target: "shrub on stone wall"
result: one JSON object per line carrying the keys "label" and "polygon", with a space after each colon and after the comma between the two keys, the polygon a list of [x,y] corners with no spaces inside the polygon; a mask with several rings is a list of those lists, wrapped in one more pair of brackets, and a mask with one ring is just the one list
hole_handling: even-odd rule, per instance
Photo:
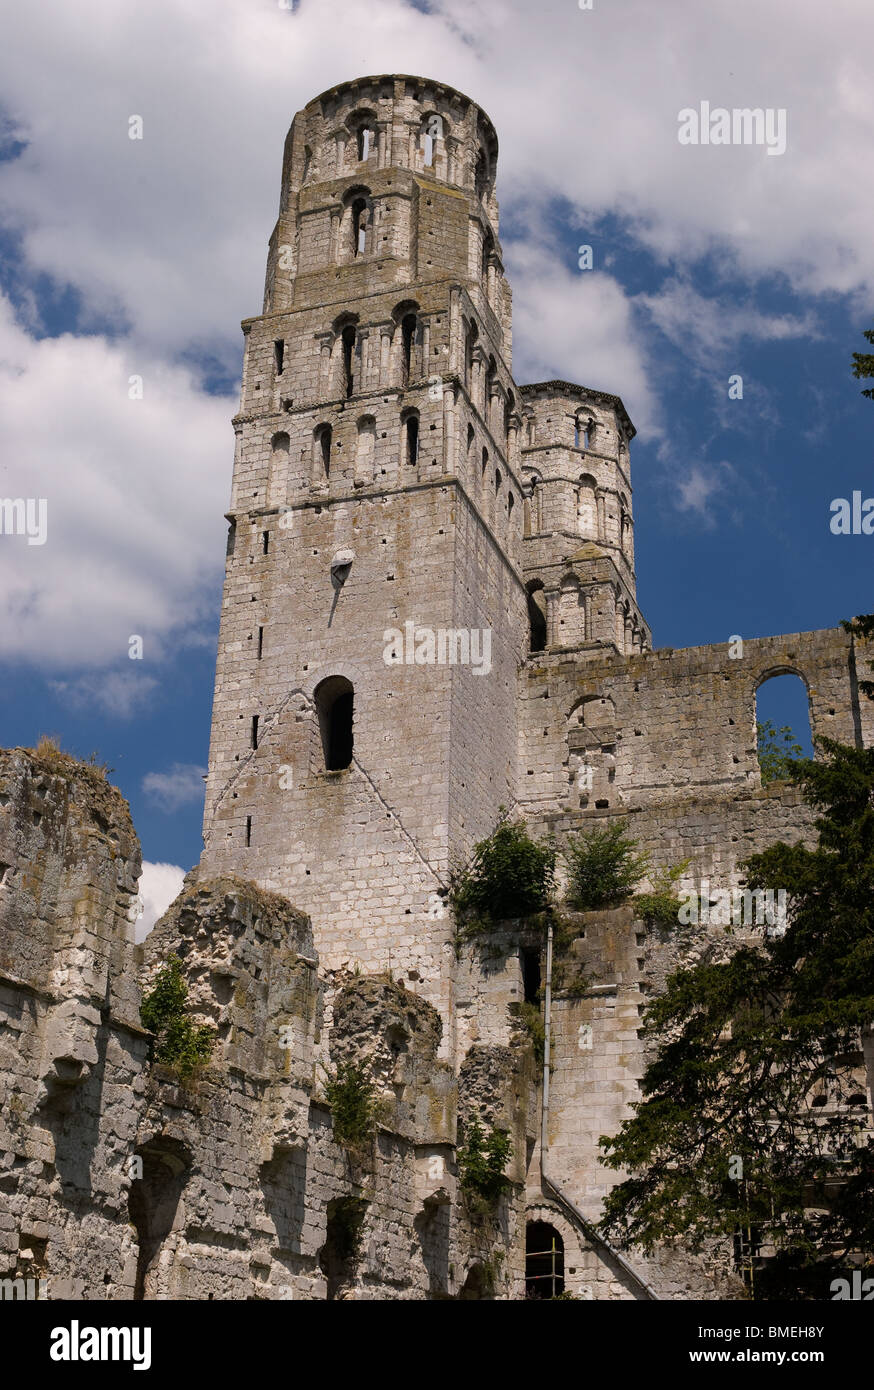
{"label": "shrub on stone wall", "polygon": [[555,847],[549,839],[537,843],[528,834],[523,824],[503,819],[491,836],[476,844],[471,864],[452,875],[450,898],[463,936],[473,936],[486,929],[490,923],[530,916],[544,911],[549,905],[555,886]]}
{"label": "shrub on stone wall", "polygon": [[598,827],[568,838],[565,851],[569,872],[568,901],[575,909],[586,910],[618,906],[630,896],[635,886],[648,872],[648,857],[636,854],[637,842],[624,834],[627,827],[625,821],[615,821],[602,829]]}
{"label": "shrub on stone wall", "polygon": [[140,1011],[141,1022],[155,1035],[154,1060],[174,1068],[183,1081],[187,1080],[201,1067],[209,1061],[214,1040],[213,1030],[208,1025],[196,1026],[186,1012],[188,986],[182,973],[181,962],[177,956],[170,956],[165,966],[158,972],[152,990],[143,999]]}
{"label": "shrub on stone wall", "polygon": [[504,1174],[504,1169],[512,1151],[512,1145],[507,1131],[491,1125],[487,1133],[476,1117],[465,1126],[464,1143],[457,1151],[456,1159],[460,1175],[460,1184],[469,1208],[484,1213],[493,1209],[502,1194],[510,1185]]}
{"label": "shrub on stone wall", "polygon": [[681,903],[675,892],[675,885],[687,870],[691,860],[687,859],[677,864],[651,873],[652,890],[648,893],[636,894],[633,900],[633,906],[636,914],[645,922],[667,927],[676,926],[679,921],[679,914]]}
{"label": "shrub on stone wall", "polygon": [[334,1138],[341,1146],[353,1152],[361,1152],[366,1148],[376,1130],[380,1108],[375,1085],[364,1063],[344,1062],[328,1073],[325,1085],[325,1095],[332,1112]]}

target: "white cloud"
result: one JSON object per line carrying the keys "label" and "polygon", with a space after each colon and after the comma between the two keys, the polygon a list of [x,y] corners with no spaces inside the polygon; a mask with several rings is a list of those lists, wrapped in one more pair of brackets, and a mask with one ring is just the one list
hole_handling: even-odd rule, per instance
{"label": "white cloud", "polygon": [[[190,372],[98,337],[31,338],[15,323],[9,302],[0,298],[0,435],[5,443],[0,473],[0,496],[47,499],[46,543],[31,546],[23,535],[0,535],[0,658],[23,658],[46,668],[86,668],[118,663],[122,669],[105,689],[70,686],[69,695],[80,700],[94,693],[101,708],[117,713],[146,693],[151,671],[171,647],[197,640],[200,625],[210,614],[223,563],[224,512],[229,494],[234,442],[229,421],[235,402],[201,393]],[[128,378],[133,372],[143,377],[143,400],[130,400]],[[129,638],[143,636],[143,660],[129,661]]]}
{"label": "white cloud", "polygon": [[670,278],[656,293],[636,295],[635,303],[646,309],[657,328],[699,366],[712,372],[715,357],[722,357],[746,339],[757,341],[781,341],[801,337],[810,338],[818,336],[814,315],[770,314],[759,311],[750,297],[743,302],[726,295],[704,296],[680,277]]}
{"label": "white cloud", "polygon": [[142,941],[169,906],[181,891],[185,872],[181,867],[167,863],[144,862],[139,885],[139,893],[143,903],[143,911],[135,927],[135,941]]}
{"label": "white cloud", "polygon": [[[0,423],[5,445],[0,496],[46,496],[50,535],[44,547],[0,537],[0,655],[69,670],[112,667],[121,682],[97,697],[103,710],[129,711],[147,687],[121,672],[131,634],[145,636],[144,674],[175,646],[203,640],[201,621],[220,576],[235,400],[206,397],[196,376],[178,363],[210,357],[229,375],[240,369],[239,319],[260,309],[266,244],[276,215],[283,139],[294,112],[324,88],[368,72],[419,72],[459,87],[489,111],[501,140],[498,192],[518,231],[507,253],[515,289],[515,368],[520,381],[556,375],[621,394],[641,433],[658,433],[659,328],[693,363],[746,337],[772,340],[813,330],[815,318],[726,309],[728,277],[742,277],[754,297],[763,277],[802,293],[853,292],[860,313],[874,304],[874,238],[871,233],[874,8],[864,0],[831,0],[828,8],[780,0],[751,9],[726,0],[695,7],[686,0],[627,0],[582,11],[569,0],[431,0],[428,13],[397,0],[302,0],[294,12],[268,0],[160,0],[120,7],[115,0],[46,1],[6,8],[0,65],[5,137],[28,142],[22,155],[0,163],[0,225],[20,237],[24,263],[21,320],[38,327],[34,274],[80,294],[80,327],[113,325],[113,337],[32,339],[0,303]],[[677,112],[706,98],[713,105],[787,108],[789,150],[775,159],[756,147],[682,147],[677,140]],[[620,248],[601,236],[601,271],[581,274],[542,226],[557,206],[565,209],[568,247],[616,221],[625,247],[644,246],[668,271],[665,288],[635,301],[609,272]],[[712,296],[693,292],[685,276],[705,253],[714,279]],[[693,470],[680,494],[694,507],[703,487]],[[144,376],[144,401],[127,400],[129,375]],[[144,140],[128,139],[129,116],[143,118]]]}
{"label": "white cloud", "polygon": [[620,395],[640,433],[649,434],[656,428],[657,404],[647,376],[644,346],[634,324],[631,303],[616,280],[609,275],[592,271],[582,272],[563,263],[547,239],[540,238],[507,244],[507,262],[513,290],[514,326],[514,375],[519,382],[534,382],[558,378]]}
{"label": "white cloud", "polygon": [[735,473],[730,463],[723,461],[715,464],[692,465],[684,478],[676,480],[677,495],[674,503],[679,511],[693,511],[699,519],[712,522],[711,512],[713,501],[724,490],[727,480]]}
{"label": "white cloud", "polygon": [[[233,371],[240,357],[236,321],[259,308],[265,245],[276,214],[282,143],[292,113],[325,87],[368,72],[419,72],[458,86],[489,110],[502,140],[498,190],[506,203],[567,199],[577,219],[614,213],[657,254],[683,265],[702,252],[717,251],[726,268],[748,275],[779,274],[808,291],[860,289],[874,303],[874,252],[870,208],[874,98],[867,56],[874,44],[874,9],[862,0],[830,0],[827,25],[821,7],[775,0],[753,13],[733,0],[712,0],[700,15],[686,0],[629,0],[584,11],[566,0],[432,1],[426,14],[399,0],[303,0],[294,14],[270,0],[219,0],[207,9],[188,0],[152,0],[148,6],[118,6],[115,0],[45,1],[39,6],[17,6],[6,15],[0,74],[11,121],[31,142],[23,156],[0,167],[0,199],[7,221],[21,230],[30,264],[83,290],[89,312],[125,315],[134,336],[162,354],[195,344],[212,349]],[[785,107],[789,114],[789,149],[776,159],[755,147],[682,147],[677,140],[678,110],[704,99],[715,105]],[[129,115],[143,116],[144,140],[128,140]]]}
{"label": "white cloud", "polygon": [[201,801],[204,795],[204,775],[207,769],[197,765],[174,763],[169,772],[164,773],[152,772],[145,775],[142,784],[143,790],[148,797],[167,813],[173,813],[184,805]]}

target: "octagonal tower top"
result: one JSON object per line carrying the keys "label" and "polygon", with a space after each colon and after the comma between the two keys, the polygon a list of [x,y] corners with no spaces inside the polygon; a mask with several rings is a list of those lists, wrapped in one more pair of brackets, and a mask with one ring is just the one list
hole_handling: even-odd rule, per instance
{"label": "octagonal tower top", "polygon": [[364,180],[371,171],[397,166],[454,186],[479,198],[495,233],[498,227],[498,208],[494,190],[499,142],[490,118],[471,99],[450,86],[428,78],[392,74],[359,78],[334,86],[309,102],[294,118],[285,146],[281,214],[305,186],[360,175]]}

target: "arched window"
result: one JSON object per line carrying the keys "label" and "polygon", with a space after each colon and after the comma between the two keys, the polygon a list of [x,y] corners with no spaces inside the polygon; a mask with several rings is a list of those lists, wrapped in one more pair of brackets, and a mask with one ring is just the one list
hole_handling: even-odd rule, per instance
{"label": "arched window", "polygon": [[345,677],[333,676],[322,681],[316,690],[314,698],[318,717],[324,761],[326,771],[338,771],[350,766],[353,754],[354,694],[352,685]]}
{"label": "arched window", "polygon": [[359,485],[372,481],[373,476],[375,452],[376,426],[375,417],[368,415],[363,415],[357,422],[358,431],[354,475],[354,481]]}
{"label": "arched window", "polygon": [[365,254],[368,222],[368,209],[366,199],[359,197],[353,201],[351,208],[351,248],[353,259]]}
{"label": "arched window", "polygon": [[526,1231],[526,1297],[551,1300],[563,1293],[565,1288],[563,1239],[554,1226],[542,1221],[527,1222]]}
{"label": "arched window", "polygon": [[421,130],[420,147],[423,153],[423,162],[426,167],[434,164],[436,150],[436,142],[443,137],[443,124],[442,119],[437,113],[432,113],[424,119]]}
{"label": "arched window", "polygon": [[330,473],[332,437],[332,428],[330,424],[325,423],[318,426],[314,432],[314,461],[316,465],[314,469],[314,479],[328,480]]}
{"label": "arched window", "polygon": [[547,640],[547,625],[545,611],[545,598],[542,580],[531,580],[527,586],[527,597],[530,635],[529,648],[531,652],[541,651],[545,649]]}
{"label": "arched window", "polygon": [[483,447],[482,451],[481,466],[481,481],[485,484],[486,473],[488,468],[489,457],[487,448]]}
{"label": "arched window", "polygon": [[596,483],[594,477],[588,474],[580,474],[576,491],[577,529],[581,536],[591,539],[598,539],[598,524],[596,498]]}
{"label": "arched window", "polygon": [[468,424],[467,431],[467,437],[466,452],[468,460],[470,460],[475,437],[475,432],[472,424]]}
{"label": "arched window", "polygon": [[494,485],[496,498],[499,496],[502,484],[502,474],[500,468],[496,468],[494,478]]}
{"label": "arched window", "polygon": [[413,359],[413,347],[415,340],[417,328],[417,319],[415,314],[409,313],[403,317],[401,324],[402,370],[402,382],[405,386],[411,379]]}
{"label": "arched window", "polygon": [[574,444],[575,448],[590,449],[592,442],[594,427],[594,420],[590,417],[582,417],[578,414],[574,419]]}
{"label": "arched window", "polygon": [[402,418],[403,461],[408,466],[415,467],[418,461],[419,445],[419,416],[417,411],[409,411]]}
{"label": "arched window", "polygon": [[358,127],[357,134],[357,156],[359,162],[366,161],[369,157],[375,143],[373,128],[367,124],[363,124]]}
{"label": "arched window", "polygon": [[511,490],[508,494],[508,520],[512,520],[512,514],[515,503],[514,495]]}
{"label": "arched window", "polygon": [[354,358],[357,335],[355,325],[350,324],[343,328],[341,337],[342,349],[343,379],[343,391],[346,398],[352,397],[354,387]]}
{"label": "arched window", "polygon": [[767,673],[757,687],[755,703],[755,725],[756,741],[762,784],[783,779],[788,775],[789,764],[798,757],[813,757],[809,695],[805,683],[798,673],[783,669]]}

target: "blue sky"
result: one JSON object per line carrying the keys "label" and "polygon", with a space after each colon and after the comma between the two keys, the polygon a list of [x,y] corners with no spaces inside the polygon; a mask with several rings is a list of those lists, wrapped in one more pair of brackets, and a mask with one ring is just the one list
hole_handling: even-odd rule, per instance
{"label": "blue sky", "polygon": [[[866,0],[833,0],[828,12],[779,0],[756,9],[716,0],[705,9],[679,0],[597,0],[591,13],[562,2],[410,5],[400,0],[303,0],[292,9],[269,0],[156,0],[147,7],[50,1],[4,14],[0,123],[0,496],[48,496],[51,530],[45,547],[0,537],[0,736],[4,745],[31,744],[47,732],[82,756],[96,750],[129,800],[148,864],[177,866],[160,880],[166,894],[198,856],[233,439],[243,316],[259,312],[267,241],[276,215],[283,138],[295,110],[332,83],[369,72],[420,72],[455,85],[485,106],[498,129],[502,245],[514,293],[514,370],[518,382],[560,377],[621,394],[640,432],[632,448],[638,596],[658,646],[685,646],[825,627],[872,607],[871,537],[830,534],[831,499],[874,494],[874,408],[850,374],[850,356],[874,318],[870,54],[874,19]],[[701,101],[787,109],[789,148],[773,159],[761,148],[681,148],[676,139],[678,110]],[[773,682],[764,716],[798,727],[804,710]],[[579,245],[593,247],[594,270],[578,269]],[[131,635],[143,636],[143,661],[127,658]],[[145,123],[141,142],[127,139],[133,112]],[[728,400],[731,375],[743,376],[743,400]]]}

